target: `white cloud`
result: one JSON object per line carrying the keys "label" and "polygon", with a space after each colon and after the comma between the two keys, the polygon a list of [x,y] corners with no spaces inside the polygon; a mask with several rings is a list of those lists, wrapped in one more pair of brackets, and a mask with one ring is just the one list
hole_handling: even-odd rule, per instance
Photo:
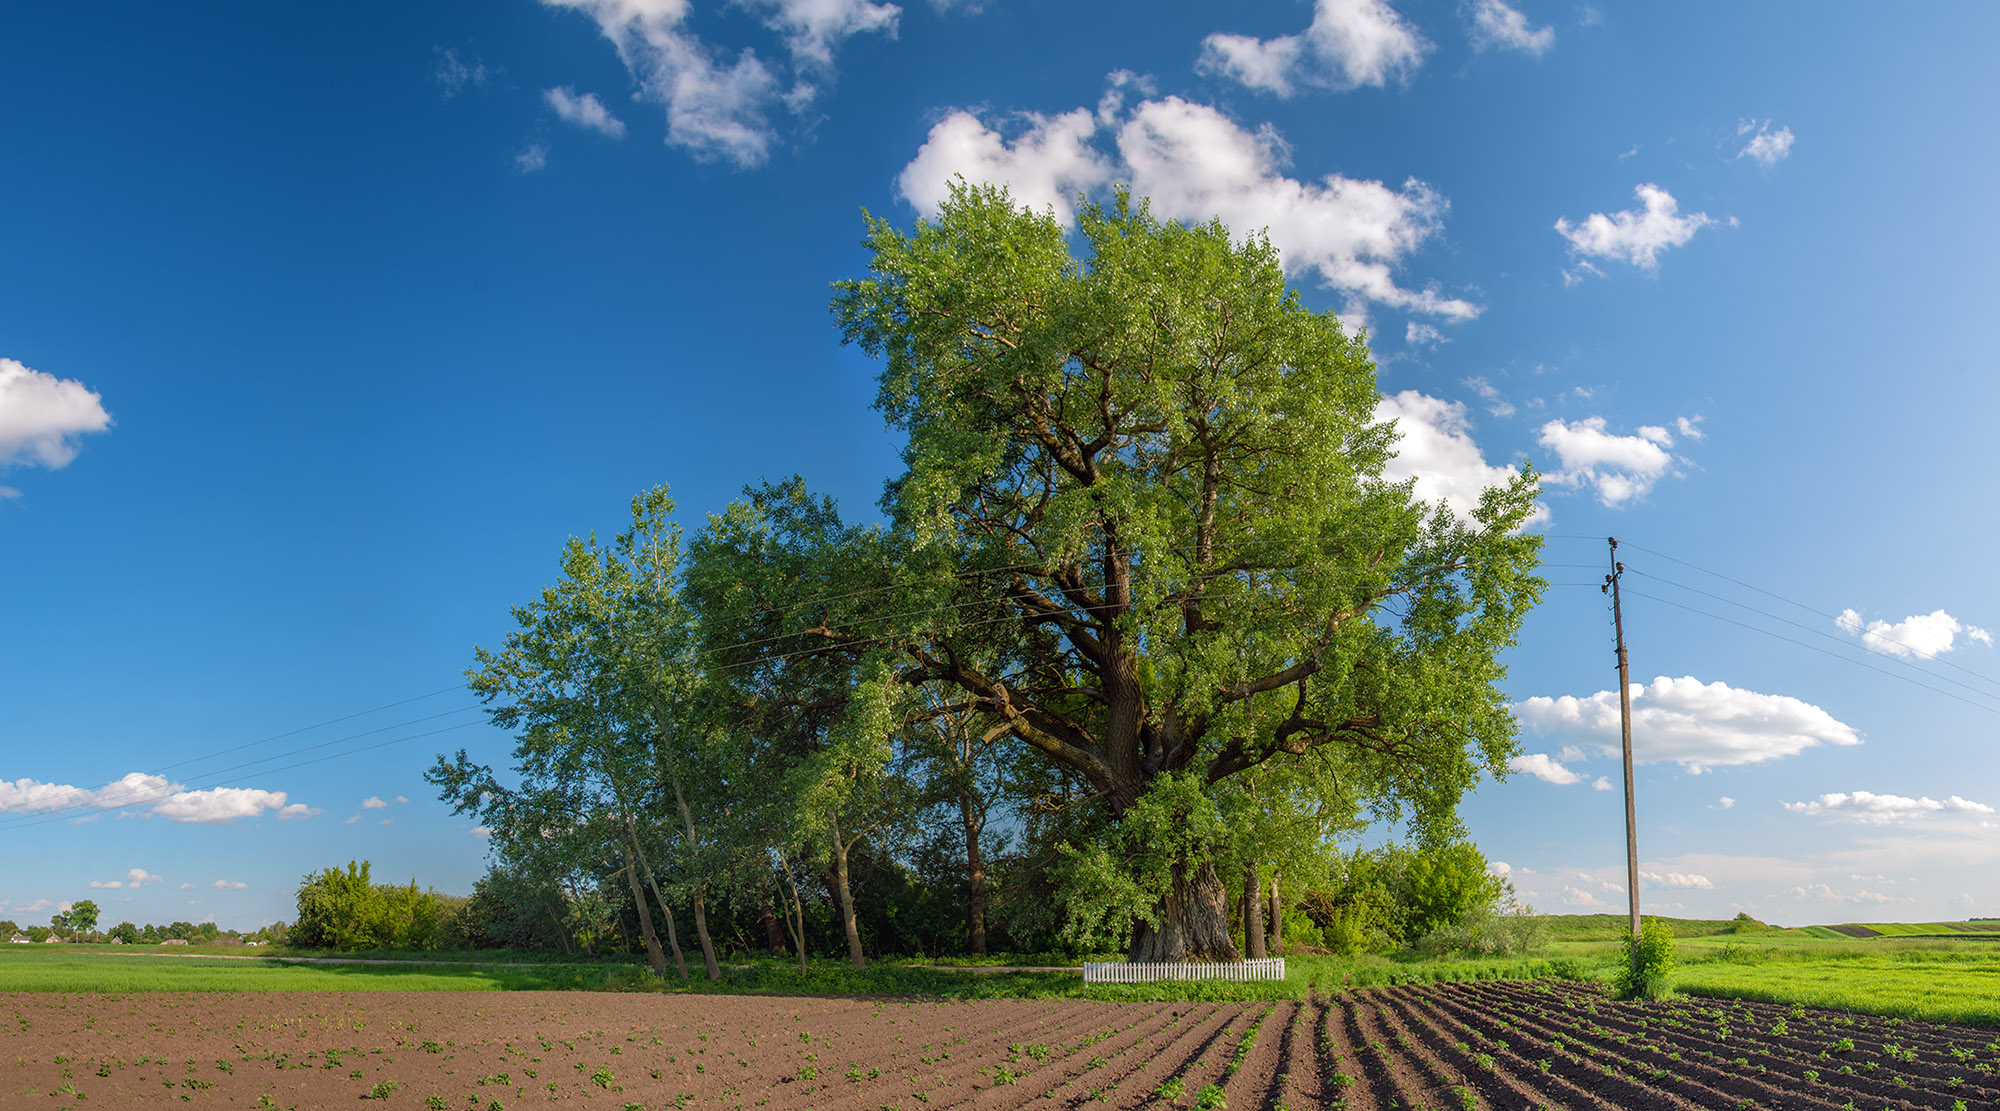
{"label": "white cloud", "polygon": [[1606,777],[1600,775],[1592,784],[1592,789],[1596,791],[1611,791],[1616,789],[1615,785]]}
{"label": "white cloud", "polygon": [[[1733,688],[1720,681],[1706,684],[1690,676],[1677,679],[1660,676],[1649,684],[1632,684],[1634,758],[1641,763],[1677,763],[1694,773],[1714,767],[1757,763],[1790,756],[1822,744],[1844,746],[1862,743],[1853,729],[1817,707],[1794,698]],[[1621,752],[1619,700],[1616,691],[1601,691],[1587,697],[1533,697],[1515,705],[1518,718],[1534,732],[1593,747],[1608,755]]]}
{"label": "white cloud", "polygon": [[901,194],[922,212],[935,213],[948,196],[951,182],[957,176],[971,182],[1006,186],[1013,200],[1038,213],[1050,211],[1065,228],[1074,226],[1076,196],[1110,183],[1113,171],[1108,159],[1089,144],[1099,122],[1091,110],[1080,108],[1056,117],[1024,114],[1025,129],[1010,143],[968,111],[954,112],[934,126],[916,157],[900,172],[898,183]]}
{"label": "white cloud", "polygon": [[1770,131],[1770,121],[1742,120],[1739,125],[1737,136],[1749,136],[1736,158],[1748,157],[1769,168],[1788,157],[1795,138],[1789,127],[1781,127],[1776,131]]}
{"label": "white cloud", "polygon": [[1735,805],[1736,801],[1734,798],[1726,796],[1720,796],[1716,808],[1724,810],[1732,809]]}
{"label": "white cloud", "polygon": [[386,809],[390,804],[379,797],[371,796],[363,801],[360,805],[362,809],[366,810],[373,809]]}
{"label": "white cloud", "polygon": [[[1415,479],[1415,497],[1427,503],[1443,500],[1459,517],[1469,519],[1486,488],[1508,484],[1517,473],[1515,467],[1489,467],[1471,436],[1465,406],[1409,390],[1378,400],[1374,415],[1376,421],[1394,421],[1399,437],[1395,454],[1382,473],[1389,483]],[[1538,508],[1531,522],[1546,519],[1546,511]]]}
{"label": "white cloud", "polygon": [[545,143],[531,143],[516,154],[514,162],[517,170],[524,174],[539,172],[546,167],[549,150]]}
{"label": "white cloud", "polygon": [[[1246,131],[1213,108],[1171,97],[1139,103],[1122,125],[1112,126],[1123,103],[1108,96],[1096,112],[1082,107],[1057,116],[1022,115],[1023,127],[1011,141],[971,112],[955,111],[933,127],[920,151],[898,176],[899,191],[920,211],[933,214],[949,194],[952,179],[1007,186],[1014,199],[1035,212],[1051,211],[1065,227],[1073,226],[1076,196],[1101,189],[1120,177],[1163,218],[1190,221],[1222,220],[1240,238],[1267,232],[1289,274],[1316,273],[1324,286],[1402,310],[1457,320],[1475,318],[1481,307],[1432,289],[1408,290],[1395,281],[1394,267],[1439,232],[1449,203],[1422,181],[1407,179],[1400,188],[1331,174],[1309,183],[1283,175],[1290,151],[1272,128]],[[1092,144],[1109,134],[1119,153],[1115,161]],[[1119,89],[1134,80],[1114,73]]]}
{"label": "white cloud", "polygon": [[222,787],[204,790],[182,791],[168,797],[152,807],[150,811],[177,823],[228,824],[240,818],[257,817],[267,810],[282,810],[286,805],[286,793],[258,789]]}
{"label": "white cloud", "polygon": [[1872,825],[1884,825],[1928,818],[1935,815],[1989,815],[1995,812],[1993,807],[1952,795],[1944,800],[1857,791],[1850,793],[1828,793],[1808,802],[1788,802],[1782,804],[1785,810],[1803,815],[1828,817]]}
{"label": "white cloud", "polygon": [[1406,323],[1405,340],[1409,346],[1425,346],[1434,347],[1451,341],[1434,325],[1412,321]]}
{"label": "white cloud", "polygon": [[230,881],[218,879],[211,885],[214,889],[221,890],[238,890],[247,889],[248,883],[237,881]]}
{"label": "white cloud", "polygon": [[1593,213],[1578,225],[1560,217],[1553,227],[1568,242],[1583,269],[1602,275],[1587,259],[1607,259],[1627,262],[1646,270],[1656,269],[1660,252],[1687,243],[1700,228],[1715,222],[1703,212],[1681,217],[1675,197],[1651,183],[1639,185],[1635,191],[1643,208],[1609,214]]}
{"label": "white cloud", "polygon": [[880,31],[894,38],[901,10],[894,4],[873,3],[868,0],[745,0],[745,6],[764,11],[768,26],[784,35],[796,64],[809,71],[823,72],[831,68],[834,48],[843,40],[857,34]]}
{"label": "white cloud", "polygon": [[1861,905],[1876,905],[1915,902],[1910,898],[1901,898],[1860,889],[1851,895],[1840,893],[1825,883],[1813,883],[1792,888],[1782,893],[1782,897],[1797,899]]}
{"label": "white cloud", "polygon": [[196,888],[195,884],[191,882],[184,882],[179,885],[179,890],[192,890]]}
{"label": "white cloud", "polygon": [[1205,37],[1197,69],[1231,78],[1253,88],[1289,97],[1302,86],[1347,89],[1405,80],[1432,47],[1383,0],[1317,0],[1313,21],[1303,33],[1262,40],[1247,35],[1218,33]]}
{"label": "white cloud", "polygon": [[410,800],[405,796],[398,795],[393,800],[394,803],[399,804],[407,804]]}
{"label": "white cloud", "polygon": [[491,73],[476,56],[469,62],[461,60],[453,48],[435,48],[437,57],[433,67],[432,78],[441,89],[443,99],[449,101],[468,87],[484,87]]}
{"label": "white cloud", "polygon": [[1913,615],[1893,624],[1879,619],[1866,622],[1856,610],[1848,607],[1835,620],[1836,626],[1851,636],[1860,635],[1863,646],[1873,652],[1907,658],[1913,655],[1929,660],[1956,647],[1956,637],[1962,632],[1971,640],[1992,646],[1992,634],[1984,629],[1964,624],[1941,608],[1926,615]]}
{"label": "white cloud", "polygon": [[76,380],[64,380],[31,368],[11,358],[0,358],[0,468],[12,464],[38,465],[52,469],[66,466],[77,454],[76,438],[87,433],[104,431],[112,422],[98,395]]}
{"label": "white cloud", "polygon": [[1475,0],[1471,10],[1473,46],[1478,50],[1497,48],[1517,50],[1539,57],[1553,47],[1555,35],[1552,27],[1530,28],[1524,14],[1501,0]]}
{"label": "white cloud", "polygon": [[95,889],[115,889],[124,887],[123,881],[97,881],[93,880],[88,883],[89,887]]}
{"label": "white cloud", "polygon": [[478,839],[485,840],[490,839],[493,831],[490,827],[482,826],[474,826],[469,830],[470,835]]}
{"label": "white cloud", "polygon": [[1511,757],[1507,764],[1512,771],[1528,773],[1546,782],[1558,785],[1568,785],[1580,782],[1581,776],[1565,767],[1545,754],[1535,753]]}
{"label": "white cloud", "polygon": [[19,909],[23,912],[33,913],[48,909],[55,905],[50,900],[44,899],[39,899]]}
{"label": "white cloud", "polygon": [[1471,377],[1462,380],[1462,384],[1474,390],[1486,405],[1489,414],[1502,419],[1512,417],[1516,412],[1516,407],[1502,396],[1499,390],[1483,377]]}
{"label": "white cloud", "polygon": [[1574,886],[1564,885],[1561,890],[1561,901],[1569,906],[1592,909],[1609,909],[1610,905],[1592,893]]}
{"label": "white cloud", "polygon": [[357,813],[344,820],[342,824],[347,825],[356,824],[360,819],[360,815]]}
{"label": "white cloud", "polygon": [[1572,422],[1557,419],[1546,422],[1539,431],[1538,442],[1557,456],[1558,468],[1543,475],[1546,482],[1565,487],[1587,487],[1593,490],[1602,504],[1613,508],[1649,492],[1660,478],[1670,473],[1676,457],[1668,450],[1675,442],[1671,433],[1661,426],[1640,426],[1632,436],[1611,433],[1604,418],[1595,416]]}
{"label": "white cloud", "polygon": [[1505,861],[1494,860],[1487,863],[1487,870],[1489,874],[1505,877],[1511,875],[1513,868]]}
{"label": "white cloud", "polygon": [[599,133],[614,139],[623,139],[626,133],[626,125],[611,113],[593,93],[576,94],[572,88],[566,86],[545,90],[545,100],[561,119],[576,126]]}
{"label": "white cloud", "polygon": [[1290,150],[1269,126],[1250,132],[1238,126],[1213,108],[1169,97],[1141,104],[1118,132],[1117,142],[1135,194],[1149,198],[1156,213],[1173,219],[1201,221],[1219,217],[1239,237],[1267,230],[1289,273],[1315,271],[1324,285],[1395,308],[1462,321],[1479,315],[1480,307],[1432,290],[1405,290],[1394,280],[1393,267],[1440,231],[1449,203],[1425,183],[1411,177],[1398,188],[1331,173],[1313,183],[1282,175]]}
{"label": "white cloud", "polygon": [[1659,888],[1712,890],[1715,886],[1708,877],[1698,874],[1674,872],[1661,873],[1640,871],[1641,879],[1652,886]]}
{"label": "white cloud", "polygon": [[324,811],[317,808],[310,807],[302,803],[293,803],[285,806],[278,810],[276,817],[281,821],[287,821],[302,820],[317,816]]}
{"label": "white cloud", "polygon": [[591,17],[615,48],[639,89],[639,95],[660,105],[667,114],[667,142],[702,160],[721,159],[743,169],[764,163],[778,135],[768,115],[780,103],[795,113],[805,111],[831,76],[833,48],[851,35],[874,31],[894,35],[900,8],[867,0],[744,0],[744,6],[763,15],[765,25],[783,36],[796,78],[787,90],[778,74],[748,47],[729,59],[685,28],[689,0],[542,0],[547,5],[579,9]]}

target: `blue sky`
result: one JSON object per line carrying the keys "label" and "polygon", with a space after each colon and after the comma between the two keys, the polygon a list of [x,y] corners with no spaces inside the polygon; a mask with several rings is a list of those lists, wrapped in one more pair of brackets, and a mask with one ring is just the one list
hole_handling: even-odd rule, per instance
{"label": "blue sky", "polygon": [[39,922],[63,902],[94,897],[112,922],[206,918],[241,929],[286,917],[301,874],[359,856],[381,875],[463,892],[483,870],[484,843],[420,779],[440,750],[503,761],[509,746],[453,687],[477,644],[497,644],[572,533],[615,530],[637,490],[670,482],[691,528],[750,480],[800,473],[863,516],[896,466],[896,445],[871,409],[873,368],[829,326],[827,283],[863,270],[862,210],[908,226],[956,174],[1004,182],[1039,208],[1131,184],[1164,215],[1267,228],[1308,302],[1367,328],[1404,449],[1396,467],[1428,495],[1462,497],[1524,458],[1545,473],[1550,592],[1509,662],[1524,727],[1521,771],[1467,799],[1466,824],[1532,903],[1551,912],[1624,906],[1618,762],[1603,536],[1625,543],[1646,904],[1662,912],[1816,922],[2000,915],[2000,804],[1991,423],[2000,395],[1983,321],[2000,295],[1991,43],[2000,15],[1990,4],[1583,6],[1533,2],[1095,6],[808,0],[470,0],[434,4],[9,6],[0,16],[0,151],[0,862],[0,917]]}

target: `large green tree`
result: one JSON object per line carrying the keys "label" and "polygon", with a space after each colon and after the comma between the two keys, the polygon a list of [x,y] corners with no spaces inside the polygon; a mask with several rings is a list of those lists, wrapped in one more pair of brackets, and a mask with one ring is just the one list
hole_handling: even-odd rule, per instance
{"label": "large green tree", "polygon": [[871,275],[839,284],[832,310],[847,339],[883,361],[877,406],[907,438],[906,469],[884,496],[899,550],[899,594],[871,598],[872,615],[827,634],[850,645],[896,644],[905,684],[937,684],[1092,790],[1120,834],[1101,845],[1128,880],[1103,905],[1131,912],[1133,959],[1235,958],[1216,861],[1228,839],[1216,798],[1227,782],[1256,768],[1304,763],[1354,801],[1437,834],[1450,830],[1461,793],[1516,751],[1497,658],[1540,593],[1539,539],[1521,531],[1533,507],[1533,474],[1487,492],[1468,521],[1382,477],[1396,433],[1373,416],[1379,393],[1365,343],[1288,290],[1277,253],[1265,238],[1159,220],[1127,198],[1080,213],[1081,258],[1052,217],[1024,212],[1003,191],[959,187],[938,215],[907,232],[870,220]]}

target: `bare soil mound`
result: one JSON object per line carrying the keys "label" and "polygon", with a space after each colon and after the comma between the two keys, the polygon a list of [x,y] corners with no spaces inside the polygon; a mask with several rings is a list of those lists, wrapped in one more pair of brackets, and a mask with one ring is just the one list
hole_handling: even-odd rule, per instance
{"label": "bare soil mound", "polygon": [[1992,1031],[1760,1004],[1695,1000],[1621,1004],[1584,985],[1547,982],[1458,984],[1359,991],[1329,1001],[1229,1004],[1122,1004],[1060,1000],[917,1001],[810,997],[672,996],[587,993],[309,993],[92,995],[0,994],[0,1108],[86,1108],[140,1105],[501,1111],[580,1100],[596,1108],[862,1109],[1303,1108],[1792,1108],[1969,1108],[2000,1103],[2000,1043]]}

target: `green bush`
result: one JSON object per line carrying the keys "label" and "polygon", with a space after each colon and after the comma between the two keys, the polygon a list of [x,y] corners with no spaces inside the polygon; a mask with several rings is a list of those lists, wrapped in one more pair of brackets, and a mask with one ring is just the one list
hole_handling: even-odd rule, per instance
{"label": "green bush", "polygon": [[1626,939],[1626,959],[1616,978],[1617,993],[1623,998],[1659,999],[1671,993],[1671,976],[1675,963],[1675,938],[1671,927],[1655,919],[1644,921],[1639,937]]}

